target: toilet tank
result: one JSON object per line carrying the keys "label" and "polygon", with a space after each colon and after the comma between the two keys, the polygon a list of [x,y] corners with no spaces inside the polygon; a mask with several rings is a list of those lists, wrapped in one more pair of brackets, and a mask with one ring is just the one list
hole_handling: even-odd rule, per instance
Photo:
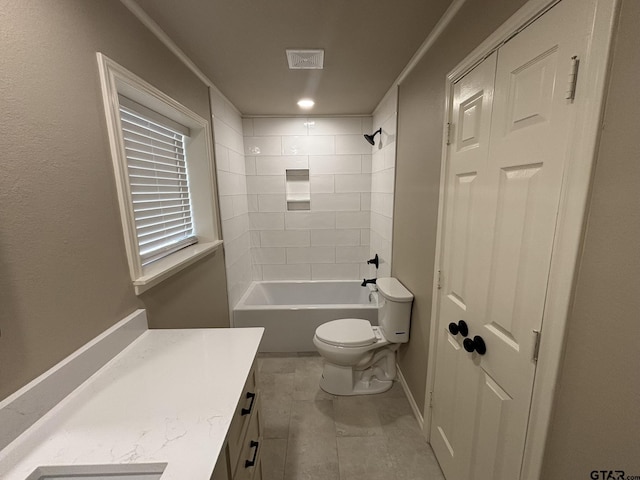
{"label": "toilet tank", "polygon": [[376,282],[379,294],[379,300],[378,323],[385,337],[392,343],[404,343],[408,342],[410,325],[411,309],[413,298],[413,294],[408,290],[395,278],[391,277],[387,278],[379,278]]}

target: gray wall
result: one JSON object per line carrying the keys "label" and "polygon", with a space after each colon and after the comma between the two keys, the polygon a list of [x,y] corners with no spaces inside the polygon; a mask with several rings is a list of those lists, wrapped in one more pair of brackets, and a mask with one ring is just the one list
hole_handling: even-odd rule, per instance
{"label": "gray wall", "polygon": [[13,392],[138,307],[148,307],[151,326],[228,326],[228,318],[222,253],[211,256],[139,298],[135,296],[129,276],[104,117],[95,52],[99,50],[205,118],[211,118],[207,88],[119,3],[111,0],[0,1],[0,29],[3,38],[0,53],[0,146],[2,154],[0,177],[0,399]]}
{"label": "gray wall", "polygon": [[612,71],[606,102],[604,124],[593,183],[587,227],[567,336],[566,348],[542,477],[546,479],[588,479],[592,470],[625,470],[626,475],[640,475],[640,381],[638,370],[640,363],[640,217],[640,146],[637,139],[640,122],[640,97],[632,91],[640,78],[640,62],[637,27],[640,22],[640,1],[624,0],[614,47]]}
{"label": "gray wall", "polygon": [[442,35],[407,78],[401,83],[399,92],[397,152],[392,267],[392,274],[414,293],[410,342],[401,349],[399,356],[401,370],[419,407],[424,405],[432,295],[439,189],[442,133],[444,114],[446,74],[520,7],[524,4],[525,0],[468,0]]}

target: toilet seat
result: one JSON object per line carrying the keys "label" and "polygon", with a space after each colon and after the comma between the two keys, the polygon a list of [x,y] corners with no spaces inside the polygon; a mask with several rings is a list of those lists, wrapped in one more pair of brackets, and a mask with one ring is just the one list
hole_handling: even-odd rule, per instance
{"label": "toilet seat", "polygon": [[368,320],[348,318],[346,319],[334,320],[323,324],[316,329],[316,337],[323,342],[330,345],[342,347],[361,347],[374,344],[378,338]]}

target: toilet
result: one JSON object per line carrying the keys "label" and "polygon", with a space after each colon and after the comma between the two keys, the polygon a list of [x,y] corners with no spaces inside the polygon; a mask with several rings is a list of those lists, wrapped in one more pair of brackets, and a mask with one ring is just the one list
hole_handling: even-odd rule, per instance
{"label": "toilet", "polygon": [[391,388],[396,374],[396,352],[401,344],[408,342],[413,295],[396,278],[379,278],[376,283],[379,295],[378,320],[379,326],[372,326],[367,320],[351,318],[335,320],[322,324],[316,329],[313,342],[324,361],[324,367],[320,385],[321,389],[333,395],[360,395],[381,393]]}

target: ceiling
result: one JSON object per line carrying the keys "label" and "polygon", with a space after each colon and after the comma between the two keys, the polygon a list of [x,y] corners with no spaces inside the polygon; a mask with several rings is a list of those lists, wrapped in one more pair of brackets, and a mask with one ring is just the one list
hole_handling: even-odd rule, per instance
{"label": "ceiling", "polygon": [[[420,46],[452,0],[180,0],[135,0],[244,115],[290,115],[303,113],[295,102],[304,97],[314,98],[316,104],[308,115],[370,114]],[[320,48],[325,50],[324,70],[289,70],[285,52],[287,48],[307,49]]]}

